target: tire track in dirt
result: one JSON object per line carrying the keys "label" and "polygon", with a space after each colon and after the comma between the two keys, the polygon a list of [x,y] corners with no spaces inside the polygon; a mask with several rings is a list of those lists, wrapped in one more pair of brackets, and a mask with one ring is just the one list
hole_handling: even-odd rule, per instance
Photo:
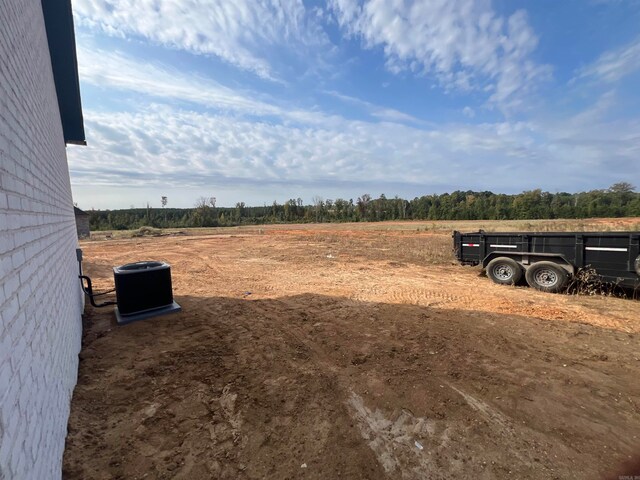
{"label": "tire track in dirt", "polygon": [[[454,478],[458,475],[466,476],[468,467],[464,465],[462,452],[450,454],[458,448],[452,446],[452,438],[464,438],[470,434],[467,427],[456,421],[440,420],[414,416],[411,412],[403,409],[395,417],[387,418],[382,411],[367,409],[363,398],[353,391],[351,379],[344,375],[344,365],[337,365],[330,352],[318,345],[306,328],[296,323],[288,325],[282,337],[282,343],[304,348],[310,355],[305,355],[305,372],[311,372],[315,375],[331,375],[333,384],[338,385],[339,395],[347,406],[350,414],[358,424],[362,436],[376,456],[387,474],[404,479],[443,478]],[[447,386],[461,396],[472,409],[488,420],[489,426],[498,442],[504,445],[506,455],[518,459],[520,471],[530,471],[536,463],[535,457],[540,450],[551,451],[554,447],[537,432],[521,428],[515,430],[513,421],[494,408],[445,381]],[[275,312],[258,307],[262,315],[275,325],[277,318],[290,318],[296,315],[286,314],[289,309],[296,314],[307,312],[302,321],[307,323],[349,308],[340,302],[323,305],[307,305],[290,309],[285,301]],[[529,452],[529,444],[536,440],[538,450]],[[571,452],[564,450],[563,455],[571,456]],[[538,468],[547,468],[538,464]],[[512,468],[517,469],[515,463]]]}
{"label": "tire track in dirt", "polygon": [[418,288],[414,288],[410,290],[406,288],[394,288],[388,298],[392,303],[432,306],[441,306],[449,304],[453,306],[463,304],[469,305],[474,299],[473,297],[456,295],[457,294],[435,290]]}

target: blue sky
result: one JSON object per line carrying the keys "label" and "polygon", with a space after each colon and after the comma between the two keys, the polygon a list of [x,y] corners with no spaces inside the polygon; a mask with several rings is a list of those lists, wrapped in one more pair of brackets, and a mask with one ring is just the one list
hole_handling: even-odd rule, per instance
{"label": "blue sky", "polygon": [[73,0],[83,107],[88,146],[67,149],[75,201],[84,209],[159,206],[161,196],[167,195],[169,207],[191,207],[200,196],[215,196],[222,207],[241,201],[254,206],[294,198],[355,198],[364,194],[410,197],[456,190],[475,190],[514,193],[533,188],[569,192],[605,188],[621,180],[640,185],[640,1],[604,0],[427,0],[419,1],[397,0]]}

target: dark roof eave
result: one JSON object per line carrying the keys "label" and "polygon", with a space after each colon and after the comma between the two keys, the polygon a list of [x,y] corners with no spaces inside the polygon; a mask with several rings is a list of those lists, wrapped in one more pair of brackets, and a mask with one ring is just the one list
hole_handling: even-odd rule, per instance
{"label": "dark roof eave", "polygon": [[74,30],[71,0],[41,0],[54,79],[63,130],[64,140],[66,144],[86,145],[80,93]]}

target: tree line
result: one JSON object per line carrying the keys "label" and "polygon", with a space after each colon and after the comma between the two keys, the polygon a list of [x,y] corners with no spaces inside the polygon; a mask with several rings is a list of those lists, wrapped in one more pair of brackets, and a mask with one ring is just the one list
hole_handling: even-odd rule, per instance
{"label": "tree line", "polygon": [[158,228],[212,227],[279,223],[370,222],[394,220],[495,220],[614,217],[627,217],[640,216],[640,195],[632,185],[623,182],[612,185],[609,189],[574,193],[550,193],[538,189],[510,195],[489,192],[457,191],[451,193],[427,195],[408,200],[397,197],[388,198],[383,194],[376,199],[367,193],[355,199],[326,199],[314,196],[312,203],[305,205],[299,197],[280,204],[274,201],[271,205],[248,206],[242,201],[232,207],[217,207],[215,198],[199,198],[193,208],[167,208],[167,197],[162,197],[163,208],[135,208],[119,210],[89,210],[91,230],[124,230],[150,226]]}

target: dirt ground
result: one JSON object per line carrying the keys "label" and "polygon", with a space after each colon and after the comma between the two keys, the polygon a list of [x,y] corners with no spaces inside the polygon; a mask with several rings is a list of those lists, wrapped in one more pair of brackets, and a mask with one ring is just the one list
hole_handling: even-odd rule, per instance
{"label": "dirt ground", "polygon": [[543,294],[524,287],[495,286],[475,268],[458,266],[451,257],[451,234],[409,224],[356,225],[252,228],[213,235],[179,235],[83,242],[85,269],[98,290],[112,288],[112,266],[134,261],[163,260],[171,264],[175,298],[183,312],[117,327],[112,309],[87,308],[78,384],[74,393],[62,476],[67,479],[384,479],[601,479],[640,453],[640,302],[616,298]]}

